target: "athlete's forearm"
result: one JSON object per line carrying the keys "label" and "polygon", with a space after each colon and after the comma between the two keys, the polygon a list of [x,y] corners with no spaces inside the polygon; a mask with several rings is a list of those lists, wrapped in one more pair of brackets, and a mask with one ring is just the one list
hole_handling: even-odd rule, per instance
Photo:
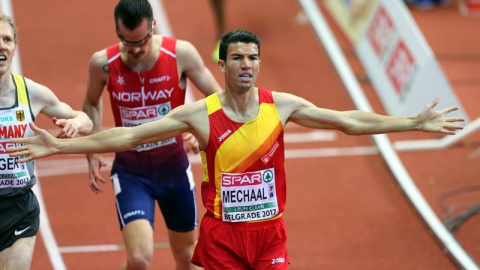
{"label": "athlete's forearm", "polygon": [[99,132],[101,130],[103,115],[103,105],[102,100],[99,100],[95,105],[87,101],[84,101],[83,106],[83,110],[88,116],[92,122],[93,123],[93,127],[90,133],[91,134]]}
{"label": "athlete's forearm", "polygon": [[71,154],[94,153],[120,152],[129,150],[136,146],[136,143],[130,135],[129,128],[123,127],[119,127],[102,131],[95,134],[83,137],[68,139],[57,139],[55,145],[55,153],[60,154]]}
{"label": "athlete's forearm", "polygon": [[418,129],[418,120],[416,117],[396,116],[388,116],[376,114],[368,112],[360,111],[348,111],[344,113],[347,114],[347,123],[346,133],[353,135],[374,134],[411,131]]}

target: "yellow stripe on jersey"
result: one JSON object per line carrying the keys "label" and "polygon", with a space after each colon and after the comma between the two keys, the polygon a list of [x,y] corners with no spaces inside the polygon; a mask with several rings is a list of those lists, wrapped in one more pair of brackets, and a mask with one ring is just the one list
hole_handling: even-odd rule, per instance
{"label": "yellow stripe on jersey", "polygon": [[259,160],[274,143],[282,130],[282,125],[276,109],[275,104],[261,103],[257,118],[244,124],[225,140],[225,141],[218,149],[215,156],[215,178],[216,196],[214,204],[214,212],[215,216],[219,217],[221,212],[220,206],[221,194],[221,172],[240,173]]}
{"label": "yellow stripe on jersey", "polygon": [[25,83],[23,76],[22,76],[18,74],[12,74],[14,79],[15,85],[16,83],[18,102],[21,104],[28,106],[28,100]]}
{"label": "yellow stripe on jersey", "polygon": [[221,109],[221,104],[219,100],[218,95],[215,93],[205,98],[204,100],[207,106],[207,110],[209,116],[210,115],[220,109]]}
{"label": "yellow stripe on jersey", "polygon": [[208,170],[207,157],[206,153],[204,151],[200,151],[201,161],[202,161],[202,165],[204,172],[203,178],[203,182],[209,182]]}

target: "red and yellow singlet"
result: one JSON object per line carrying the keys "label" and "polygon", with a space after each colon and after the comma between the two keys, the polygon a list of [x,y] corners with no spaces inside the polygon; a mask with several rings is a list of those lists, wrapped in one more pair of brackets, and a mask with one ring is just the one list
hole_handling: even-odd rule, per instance
{"label": "red and yellow singlet", "polygon": [[258,87],[259,101],[259,111],[257,117],[249,122],[243,123],[235,122],[228,118],[222,108],[217,93],[205,98],[209,117],[210,135],[207,147],[201,153],[204,170],[204,177],[202,185],[202,199],[208,215],[220,218],[225,222],[248,222],[269,220],[273,218],[280,217],[285,208],[286,196],[286,179],[284,163],[284,153],[283,126],[274,102],[271,91]]}

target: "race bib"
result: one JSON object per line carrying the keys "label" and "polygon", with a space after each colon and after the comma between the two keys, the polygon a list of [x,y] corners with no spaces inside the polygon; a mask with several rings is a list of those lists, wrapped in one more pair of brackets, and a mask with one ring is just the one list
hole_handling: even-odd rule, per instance
{"label": "race bib", "polygon": [[275,187],[275,173],[273,168],[254,172],[238,173],[222,173],[221,178],[222,219],[226,222],[234,222],[257,221],[271,218],[278,214],[278,205]]}
{"label": "race bib", "polygon": [[[168,113],[171,111],[171,102],[156,105],[132,108],[124,107],[119,107],[122,125],[126,127],[132,127],[140,125],[161,119]],[[145,151],[161,147],[167,145],[176,143],[176,138],[170,138],[162,141],[140,145],[133,149],[138,152]]]}
{"label": "race bib", "polygon": [[0,188],[19,188],[27,185],[31,178],[29,174],[25,163],[18,163],[17,161],[20,157],[10,157],[6,152],[9,147],[15,146],[15,144],[2,141],[0,143]]}

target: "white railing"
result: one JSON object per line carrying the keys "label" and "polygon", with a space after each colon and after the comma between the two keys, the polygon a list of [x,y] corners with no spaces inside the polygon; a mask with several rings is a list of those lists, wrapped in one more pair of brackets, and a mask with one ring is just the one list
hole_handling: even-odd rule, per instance
{"label": "white railing", "polygon": [[[374,135],[373,138],[379,150],[397,181],[410,201],[439,240],[443,244],[445,249],[453,260],[464,269],[473,270],[480,270],[473,260],[464,250],[440,220],[415,185],[386,135]],[[314,0],[298,0],[321,41],[348,92],[356,106],[359,110],[372,111],[372,109],[342,52],[322,14],[317,4]]]}

